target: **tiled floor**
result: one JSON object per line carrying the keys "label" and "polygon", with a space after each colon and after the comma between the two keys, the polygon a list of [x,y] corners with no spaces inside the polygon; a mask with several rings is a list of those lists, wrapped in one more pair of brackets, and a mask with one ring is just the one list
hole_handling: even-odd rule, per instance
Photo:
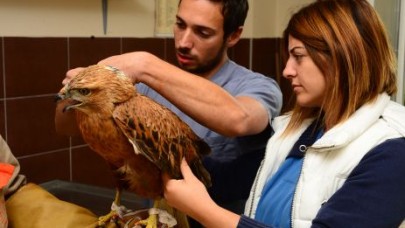
{"label": "tiled floor", "polygon": [[[98,216],[107,214],[110,210],[111,205],[114,199],[115,193],[114,189],[110,189],[93,186],[70,182],[57,180],[46,182],[40,185],[51,193],[60,199],[65,201],[70,202],[89,209]],[[136,210],[149,207],[149,201],[139,197],[132,193],[124,192],[121,199],[121,204],[129,209]]]}

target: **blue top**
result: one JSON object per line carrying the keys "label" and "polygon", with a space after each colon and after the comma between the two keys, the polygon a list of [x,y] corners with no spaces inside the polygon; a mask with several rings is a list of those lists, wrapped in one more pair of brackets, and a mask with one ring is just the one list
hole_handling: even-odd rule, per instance
{"label": "blue top", "polygon": [[290,227],[291,221],[291,216],[292,202],[297,182],[299,177],[303,162],[302,158],[289,157],[285,161],[270,180],[265,185],[259,202],[257,208],[255,219],[266,224],[271,224],[276,227],[280,227],[286,228]]}
{"label": "blue top", "polygon": [[[228,202],[247,198],[259,165],[263,157],[267,141],[271,134],[271,130],[270,126],[262,132],[256,135],[230,138],[219,134],[201,125],[185,114],[154,90],[144,84],[137,84],[138,91],[170,109],[189,125],[198,136],[208,143],[212,150],[211,154],[204,159],[204,164],[210,173],[212,179],[213,185],[209,190],[211,197],[217,202]],[[210,80],[214,83],[220,86],[233,96],[248,96],[260,102],[268,110],[272,117],[278,116],[282,105],[282,95],[280,89],[275,80],[258,73],[253,72],[229,60],[221,68]]]}
{"label": "blue top", "polygon": [[305,154],[305,150],[301,151],[299,146],[304,145],[306,147],[312,145],[314,141],[320,138],[323,134],[323,130],[316,126],[316,122],[314,122],[302,135],[289,154],[281,166],[268,182],[265,185],[260,199],[257,208],[255,219],[266,224],[271,224],[276,227],[288,228],[291,227],[291,221],[292,205],[296,187],[302,168],[303,162],[303,158]]}

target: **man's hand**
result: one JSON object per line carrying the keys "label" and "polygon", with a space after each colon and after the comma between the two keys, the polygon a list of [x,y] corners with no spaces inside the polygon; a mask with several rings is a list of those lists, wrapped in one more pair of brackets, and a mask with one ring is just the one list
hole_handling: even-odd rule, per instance
{"label": "man's hand", "polygon": [[[140,78],[144,73],[143,69],[147,66],[145,65],[151,61],[159,60],[156,56],[146,52],[132,52],[113,56],[103,59],[96,64],[115,67],[125,73],[126,76],[129,77],[134,84],[140,82]],[[78,67],[67,71],[66,76],[62,82],[63,85],[65,85],[74,77],[81,71],[85,68],[83,67]]]}
{"label": "man's hand", "polygon": [[124,72],[127,77],[129,77],[134,84],[141,82],[140,76],[141,78],[145,72],[143,71],[147,66],[148,62],[153,61],[158,59],[157,57],[151,54],[146,52],[139,51],[137,52],[132,52],[119,55],[112,56],[102,60],[97,63],[101,65],[106,65],[114,67]]}
{"label": "man's hand", "polygon": [[68,71],[67,70],[66,76],[62,82],[63,86],[64,85],[68,84],[71,79],[75,77],[78,73],[84,69],[83,67],[80,67],[72,69]]}

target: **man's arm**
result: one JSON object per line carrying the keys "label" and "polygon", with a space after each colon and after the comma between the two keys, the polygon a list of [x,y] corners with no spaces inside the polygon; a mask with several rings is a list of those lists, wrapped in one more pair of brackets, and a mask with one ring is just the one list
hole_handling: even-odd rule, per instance
{"label": "man's arm", "polygon": [[111,57],[101,61],[100,64],[111,65],[123,71],[132,79],[134,83],[142,82],[155,90],[189,116],[201,124],[219,133],[229,137],[257,134],[264,130],[269,122],[269,114],[265,107],[258,101],[247,96],[233,97],[229,93],[219,86],[202,77],[189,73],[160,59],[153,55],[145,52],[135,52]]}

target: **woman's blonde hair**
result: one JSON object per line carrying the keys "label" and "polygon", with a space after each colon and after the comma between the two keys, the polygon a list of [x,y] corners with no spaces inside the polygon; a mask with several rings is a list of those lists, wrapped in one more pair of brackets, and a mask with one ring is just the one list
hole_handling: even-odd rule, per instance
{"label": "woman's blonde hair", "polygon": [[361,106],[376,99],[379,94],[385,92],[392,96],[396,91],[396,60],[383,24],[373,7],[365,0],[319,0],[301,9],[293,15],[283,35],[283,55],[288,56],[288,39],[289,35],[303,42],[311,58],[323,74],[326,82],[326,88],[324,100],[321,108],[305,108],[296,104],[292,111],[292,118],[285,132],[287,134],[297,128],[302,123],[303,119],[314,117],[322,118],[324,126],[328,129],[345,120]]}

